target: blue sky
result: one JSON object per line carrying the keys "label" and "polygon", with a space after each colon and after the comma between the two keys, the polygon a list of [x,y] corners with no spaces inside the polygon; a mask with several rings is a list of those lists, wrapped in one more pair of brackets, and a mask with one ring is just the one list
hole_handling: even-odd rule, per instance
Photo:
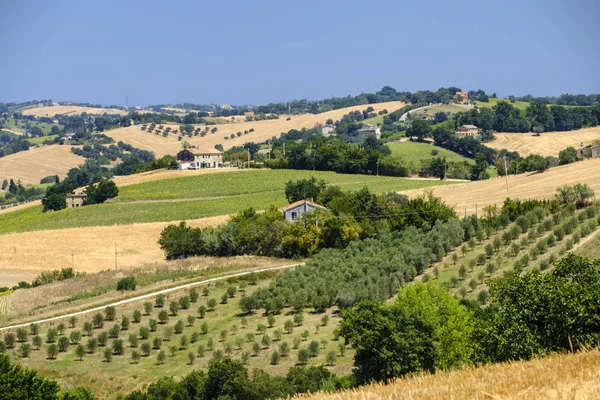
{"label": "blue sky", "polygon": [[600,92],[600,55],[598,51],[600,4],[597,0],[459,1],[302,1],[298,2],[274,1],[59,1],[1,0],[0,5],[0,35],[3,49],[0,64],[0,101],[21,101],[46,98],[94,103],[124,105],[127,93],[130,105],[189,102],[205,103],[259,104],[305,98],[314,99],[376,91],[385,85],[410,91],[456,86],[465,90],[482,89],[500,96],[532,94],[536,96]]}

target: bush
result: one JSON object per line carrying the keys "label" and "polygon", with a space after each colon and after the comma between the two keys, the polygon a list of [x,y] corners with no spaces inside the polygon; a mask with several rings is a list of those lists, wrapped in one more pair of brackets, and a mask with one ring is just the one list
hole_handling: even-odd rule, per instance
{"label": "bush", "polygon": [[136,290],[137,284],[137,283],[134,277],[126,277],[121,279],[120,279],[117,284],[117,290],[122,292],[127,291],[132,291]]}

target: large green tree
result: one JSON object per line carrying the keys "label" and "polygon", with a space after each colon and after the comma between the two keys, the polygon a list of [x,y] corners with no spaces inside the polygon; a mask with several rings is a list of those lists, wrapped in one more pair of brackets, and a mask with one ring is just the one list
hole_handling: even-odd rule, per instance
{"label": "large green tree", "polygon": [[342,312],[341,336],[351,343],[356,350],[355,361],[355,374],[359,383],[367,383],[371,381],[386,381],[392,378],[419,371],[431,371],[453,368],[470,363],[475,350],[472,338],[474,320],[470,311],[451,295],[449,290],[432,281],[427,283],[415,282],[404,287],[399,291],[396,301],[392,304],[373,301],[363,301],[354,309],[347,309]]}
{"label": "large green tree", "polygon": [[0,400],[9,400],[18,399],[27,400],[42,399],[47,400],[58,399],[59,386],[55,381],[44,378],[38,375],[36,371],[24,368],[17,364],[12,364],[8,355],[0,354]]}
{"label": "large green tree", "polygon": [[411,126],[406,130],[406,135],[410,137],[417,137],[418,140],[421,141],[426,137],[430,137],[432,134],[432,130],[431,126],[426,120],[416,119],[411,122]]}

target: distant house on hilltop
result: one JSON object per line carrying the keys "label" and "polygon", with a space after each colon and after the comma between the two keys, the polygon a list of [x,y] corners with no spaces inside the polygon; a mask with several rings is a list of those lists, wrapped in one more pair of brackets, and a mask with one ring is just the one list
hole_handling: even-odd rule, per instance
{"label": "distant house on hilltop", "polygon": [[597,143],[589,145],[584,147],[582,142],[580,146],[581,147],[577,150],[577,154],[578,158],[600,158],[600,144]]}
{"label": "distant house on hilltop", "polygon": [[468,93],[469,92],[456,92],[454,98],[456,103],[461,104],[467,104],[469,100]]}
{"label": "distant house on hilltop", "polygon": [[317,209],[328,210],[322,206],[312,202],[305,200],[300,200],[282,209],[284,217],[287,221],[294,222],[298,220],[302,215],[315,211]]}
{"label": "distant house on hilltop", "polygon": [[212,150],[202,151],[194,149],[184,149],[177,154],[178,169],[182,170],[206,168],[215,168],[223,166],[223,153],[216,150]]}
{"label": "distant house on hilltop", "polygon": [[480,138],[481,136],[480,130],[477,126],[473,125],[461,125],[458,129],[456,133],[457,136],[462,137],[467,137]]}

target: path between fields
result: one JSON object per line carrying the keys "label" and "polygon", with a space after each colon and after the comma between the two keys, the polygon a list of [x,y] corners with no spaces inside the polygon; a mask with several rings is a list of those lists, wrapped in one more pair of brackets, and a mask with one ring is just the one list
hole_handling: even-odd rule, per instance
{"label": "path between fields", "polygon": [[19,324],[12,325],[0,328],[0,332],[12,329],[26,327],[33,323],[39,324],[58,320],[71,317],[104,310],[106,307],[113,306],[117,306],[153,297],[159,295],[179,290],[190,287],[209,283],[254,273],[292,268],[306,264],[304,263],[297,263],[281,266],[271,267],[260,269],[236,273],[189,283],[176,286],[171,288],[165,289],[127,299],[122,300],[101,306],[85,310],[54,317],[37,320]]}

